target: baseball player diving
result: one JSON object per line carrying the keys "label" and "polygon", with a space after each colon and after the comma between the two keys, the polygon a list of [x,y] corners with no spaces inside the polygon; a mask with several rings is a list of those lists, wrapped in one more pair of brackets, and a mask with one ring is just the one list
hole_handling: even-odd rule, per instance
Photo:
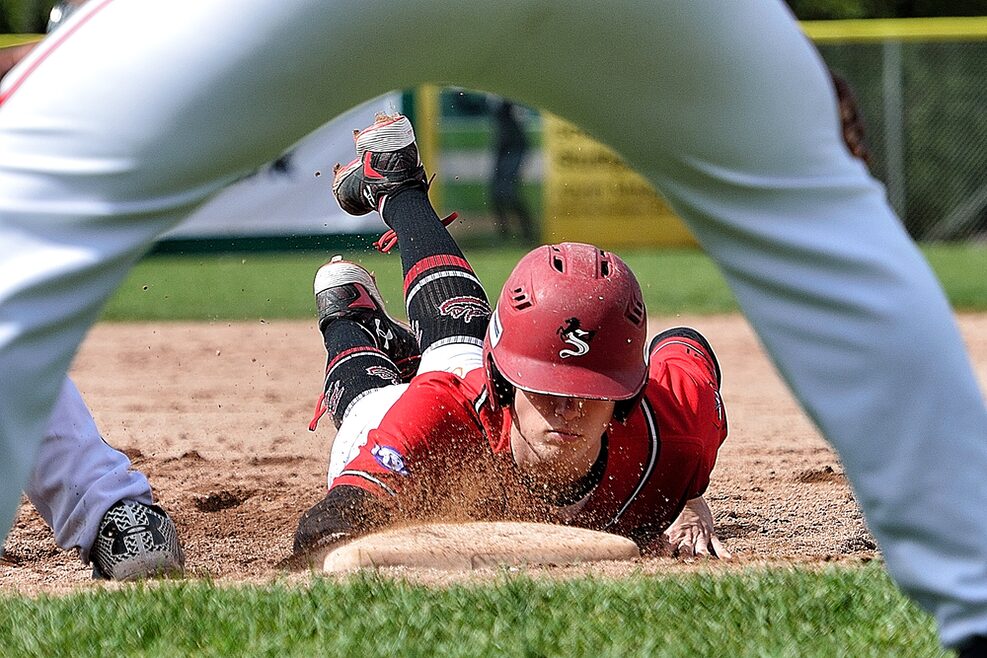
{"label": "baseball player diving", "polygon": [[694,329],[681,327],[660,332],[645,350],[647,318],[639,283],[618,256],[588,244],[566,243],[539,247],[522,258],[507,280],[493,313],[479,280],[428,201],[428,185],[410,122],[403,116],[378,115],[377,122],[356,136],[357,160],[336,170],[333,189],[342,208],[355,216],[377,210],[396,235],[402,259],[406,305],[413,333],[388,316],[372,276],[359,265],[336,258],[318,269],[314,286],[320,326],[328,355],[325,384],[315,421],[328,411],[338,429],[330,458],[328,495],[301,518],[294,542],[299,556],[396,520],[452,512],[458,515],[562,522],[632,536],[644,549],[671,550],[683,556],[729,554],[714,533],[712,514],[703,498],[719,447],[727,436],[727,420],[720,396],[720,369],[709,342]]}
{"label": "baseball player diving", "polygon": [[842,141],[832,81],[820,57],[781,0],[751,2],[637,0],[511,0],[499,2],[340,0],[241,0],[231,12],[228,3],[195,0],[95,0],[77,10],[57,32],[32,51],[0,84],[0,528],[9,526],[71,359],[103,304],[150,245],[229,183],[271,160],[333,117],[372,97],[424,83],[448,83],[494,93],[561,116],[612,147],[662,193],[716,263],[786,383],[839,455],[893,580],[936,619],[943,644],[971,651],[987,642],[987,406],[949,305],[930,268],[888,204],[885,191]]}

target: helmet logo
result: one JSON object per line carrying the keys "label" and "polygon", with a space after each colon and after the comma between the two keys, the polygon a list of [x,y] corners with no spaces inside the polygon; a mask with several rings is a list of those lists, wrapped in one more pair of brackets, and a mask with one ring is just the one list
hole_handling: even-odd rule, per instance
{"label": "helmet logo", "polygon": [[596,331],[588,331],[580,328],[580,322],[578,318],[573,317],[566,320],[566,324],[559,328],[557,332],[564,342],[570,345],[572,349],[568,348],[562,349],[559,353],[559,357],[564,358],[582,356],[586,354],[591,350],[588,341],[592,339]]}

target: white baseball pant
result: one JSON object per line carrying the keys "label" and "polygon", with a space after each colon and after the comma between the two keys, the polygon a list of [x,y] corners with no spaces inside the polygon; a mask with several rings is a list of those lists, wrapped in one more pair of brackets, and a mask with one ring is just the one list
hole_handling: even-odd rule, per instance
{"label": "white baseball pant", "polygon": [[0,525],[7,528],[70,358],[104,302],[152,241],[237,176],[269,160],[334,115],[382,92],[426,82],[445,82],[491,91],[558,114],[611,145],[663,192],[720,267],[750,321],[796,396],[837,450],[895,581],[937,618],[947,645],[987,628],[987,408],[945,297],[930,269],[890,209],[881,186],[847,151],[840,137],[835,97],[824,66],[781,1],[741,2],[646,0],[509,0],[477,4],[444,0],[243,0],[235,4],[197,0],[93,0],[7,77],[0,95],[0,353]]}
{"label": "white baseball pant", "polygon": [[95,541],[99,526],[106,511],[122,499],[131,500],[150,505],[153,501],[149,482],[143,474],[132,469],[131,461],[126,455],[107,444],[103,439],[88,408],[73,382],[65,378],[38,452],[37,461],[25,488],[27,497],[54,533],[56,543],[63,549],[78,548],[83,562],[89,563],[89,552]]}

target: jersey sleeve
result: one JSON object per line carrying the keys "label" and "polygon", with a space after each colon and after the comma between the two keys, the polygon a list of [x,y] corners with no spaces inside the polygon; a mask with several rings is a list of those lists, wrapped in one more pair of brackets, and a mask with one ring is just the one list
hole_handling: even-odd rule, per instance
{"label": "jersey sleeve", "polygon": [[682,477],[684,499],[694,498],[703,494],[708,487],[719,449],[727,435],[727,419],[720,392],[719,376],[714,357],[706,346],[687,337],[673,336],[657,345],[650,355],[648,396],[657,409],[662,447],[664,467]]}
{"label": "jersey sleeve", "polygon": [[459,377],[444,371],[421,374],[413,380],[407,389],[393,404],[376,427],[368,429],[365,443],[330,485],[330,489],[342,485],[355,486],[379,495],[403,496],[413,489],[443,480],[447,469],[453,468],[456,460],[483,446],[484,435],[467,388]]}

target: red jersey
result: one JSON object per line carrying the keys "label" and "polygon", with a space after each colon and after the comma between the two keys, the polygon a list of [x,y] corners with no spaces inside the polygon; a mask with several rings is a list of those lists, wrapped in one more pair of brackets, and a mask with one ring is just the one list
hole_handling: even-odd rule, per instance
{"label": "red jersey", "polygon": [[[577,491],[577,500],[554,500],[547,504],[556,517],[549,520],[626,535],[663,530],[677,517],[687,500],[705,493],[719,448],[727,434],[727,424],[713,364],[700,344],[676,335],[661,341],[650,354],[648,379],[642,397],[624,422],[613,421],[604,433],[600,458],[589,474],[588,491]],[[415,492],[437,509],[436,499],[460,496],[463,488],[481,491],[489,517],[508,515],[506,500],[528,502],[532,509],[545,507],[548,496],[529,491],[515,469],[510,449],[511,409],[493,410],[489,404],[486,378],[482,368],[469,372],[465,378],[444,371],[419,374],[393,405],[331,486],[351,485],[379,494],[396,496],[401,504]],[[480,486],[481,480],[492,477],[498,481]]]}

